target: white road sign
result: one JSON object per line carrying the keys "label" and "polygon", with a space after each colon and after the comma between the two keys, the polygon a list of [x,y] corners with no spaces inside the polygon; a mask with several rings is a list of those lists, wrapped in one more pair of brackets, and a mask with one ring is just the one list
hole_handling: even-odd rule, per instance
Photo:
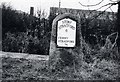
{"label": "white road sign", "polygon": [[76,43],[76,21],[73,20],[69,18],[65,18],[63,19],[59,21],[58,20],[57,31],[57,46],[60,47],[75,47]]}

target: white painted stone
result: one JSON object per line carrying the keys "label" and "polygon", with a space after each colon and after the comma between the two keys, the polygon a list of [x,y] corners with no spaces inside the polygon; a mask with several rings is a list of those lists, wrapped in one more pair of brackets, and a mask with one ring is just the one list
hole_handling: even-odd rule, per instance
{"label": "white painted stone", "polygon": [[65,18],[63,19],[59,21],[58,20],[57,31],[57,46],[60,47],[75,47],[76,43],[76,22],[73,20],[69,18]]}

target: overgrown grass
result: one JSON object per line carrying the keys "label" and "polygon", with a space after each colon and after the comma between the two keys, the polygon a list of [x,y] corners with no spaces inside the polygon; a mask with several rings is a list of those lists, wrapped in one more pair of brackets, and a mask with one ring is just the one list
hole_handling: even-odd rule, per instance
{"label": "overgrown grass", "polygon": [[2,58],[2,65],[3,63],[2,69],[3,71],[2,76],[3,80],[54,80],[52,79],[57,80],[116,80],[120,79],[120,75],[119,77],[120,71],[119,72],[120,67],[119,64],[117,62],[110,60],[108,61],[104,59],[101,61],[95,60],[97,61],[96,65],[95,63],[89,63],[89,64],[85,62],[83,63],[82,67],[78,68],[73,66],[73,67],[66,66],[64,69],[56,71],[50,71],[48,68],[48,66],[47,61],[33,60],[20,59],[16,58],[12,58],[8,57],[10,58]]}
{"label": "overgrown grass", "polygon": [[[108,38],[114,37],[112,36],[119,33],[113,33],[113,35],[109,35],[109,36],[106,40],[106,42],[104,46],[100,46],[98,49],[92,48],[83,40],[82,47],[83,47],[80,54],[81,55],[80,58],[82,59],[77,58],[77,61],[81,64],[78,64],[74,63],[75,59],[70,59],[75,57],[72,56],[77,54],[73,53],[74,54],[66,53],[68,52],[66,50],[64,53],[62,49],[60,56],[56,54],[60,53],[58,52],[57,51],[54,55],[53,59],[55,60],[54,63],[51,64],[55,66],[55,68],[53,68],[49,67],[50,62],[49,61],[31,60],[24,59],[12,58],[8,57],[8,58],[3,57],[2,60],[3,67],[2,65],[3,72],[2,75],[3,80],[42,80],[42,79],[49,80],[120,80],[120,75],[119,77],[120,71],[120,56],[118,50],[118,46],[117,48],[116,41],[117,37],[113,38],[114,42],[112,44],[111,42],[112,40]],[[66,55],[66,56],[67,57],[63,57],[63,55]],[[59,60],[62,58],[63,58],[61,61]],[[79,57],[79,55],[75,56],[78,57]],[[72,60],[74,61],[69,61]],[[69,54],[67,55],[65,54]],[[82,62],[79,62],[80,61]]]}
{"label": "overgrown grass", "polygon": [[33,60],[20,59],[16,58],[12,58],[8,57],[10,58],[2,58],[2,62],[3,64],[2,69],[3,71],[2,76],[3,80],[28,80],[32,79],[30,80],[35,80],[48,79],[47,75],[46,74],[48,70],[46,69],[46,65],[47,66],[45,61]]}

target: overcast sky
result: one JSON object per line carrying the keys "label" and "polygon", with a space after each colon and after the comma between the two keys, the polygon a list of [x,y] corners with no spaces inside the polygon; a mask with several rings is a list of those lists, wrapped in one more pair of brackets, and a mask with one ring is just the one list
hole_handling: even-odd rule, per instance
{"label": "overcast sky", "polygon": [[[59,0],[0,0],[0,5],[2,2],[6,2],[6,3],[11,5],[14,9],[23,11],[29,13],[30,7],[34,7],[35,11],[36,14],[37,9],[41,9],[40,8],[43,10],[44,9],[49,15],[49,11],[50,7],[58,7],[59,5]],[[91,5],[99,3],[101,0],[60,0],[61,2],[61,8],[66,8],[81,9],[87,10],[89,9],[91,10],[96,9],[102,6],[103,5],[108,4],[106,3],[110,3],[110,0],[104,0],[101,4],[97,6],[91,7],[87,8],[89,7],[84,7],[79,4],[79,2],[80,2],[85,5]],[[112,11],[117,12],[117,4],[116,6],[112,6],[111,9],[106,10],[111,12]],[[110,6],[105,6],[107,7],[103,7],[103,8],[99,10],[102,11],[108,7]],[[118,0],[114,0],[112,1],[116,1]]]}

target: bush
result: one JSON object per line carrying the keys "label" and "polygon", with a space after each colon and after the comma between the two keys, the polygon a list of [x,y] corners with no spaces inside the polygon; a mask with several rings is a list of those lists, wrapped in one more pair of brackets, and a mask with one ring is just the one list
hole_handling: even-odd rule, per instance
{"label": "bush", "polygon": [[25,13],[24,12],[20,13],[16,10],[15,10],[10,6],[5,5],[7,4],[2,4],[2,14],[3,14],[2,18],[3,22],[2,27],[3,25],[2,32],[2,43],[3,41],[2,46],[3,48],[2,49],[3,51],[12,52],[13,52],[30,53],[46,55],[48,55],[50,39],[50,31],[49,22],[48,20],[44,18],[40,18],[40,17],[38,18],[34,16],[29,15]]}
{"label": "bush", "polygon": [[[25,53],[36,54],[47,55],[48,53],[47,48],[49,48],[49,44],[47,40],[47,36],[46,38],[41,40],[42,39],[38,39],[38,37],[34,37],[30,35],[27,35],[27,33],[21,32],[16,34],[6,33],[6,37],[7,36],[5,40],[3,40],[3,44],[2,48],[3,46],[2,50],[8,52],[16,52]],[[44,47],[43,45],[44,43]]]}

